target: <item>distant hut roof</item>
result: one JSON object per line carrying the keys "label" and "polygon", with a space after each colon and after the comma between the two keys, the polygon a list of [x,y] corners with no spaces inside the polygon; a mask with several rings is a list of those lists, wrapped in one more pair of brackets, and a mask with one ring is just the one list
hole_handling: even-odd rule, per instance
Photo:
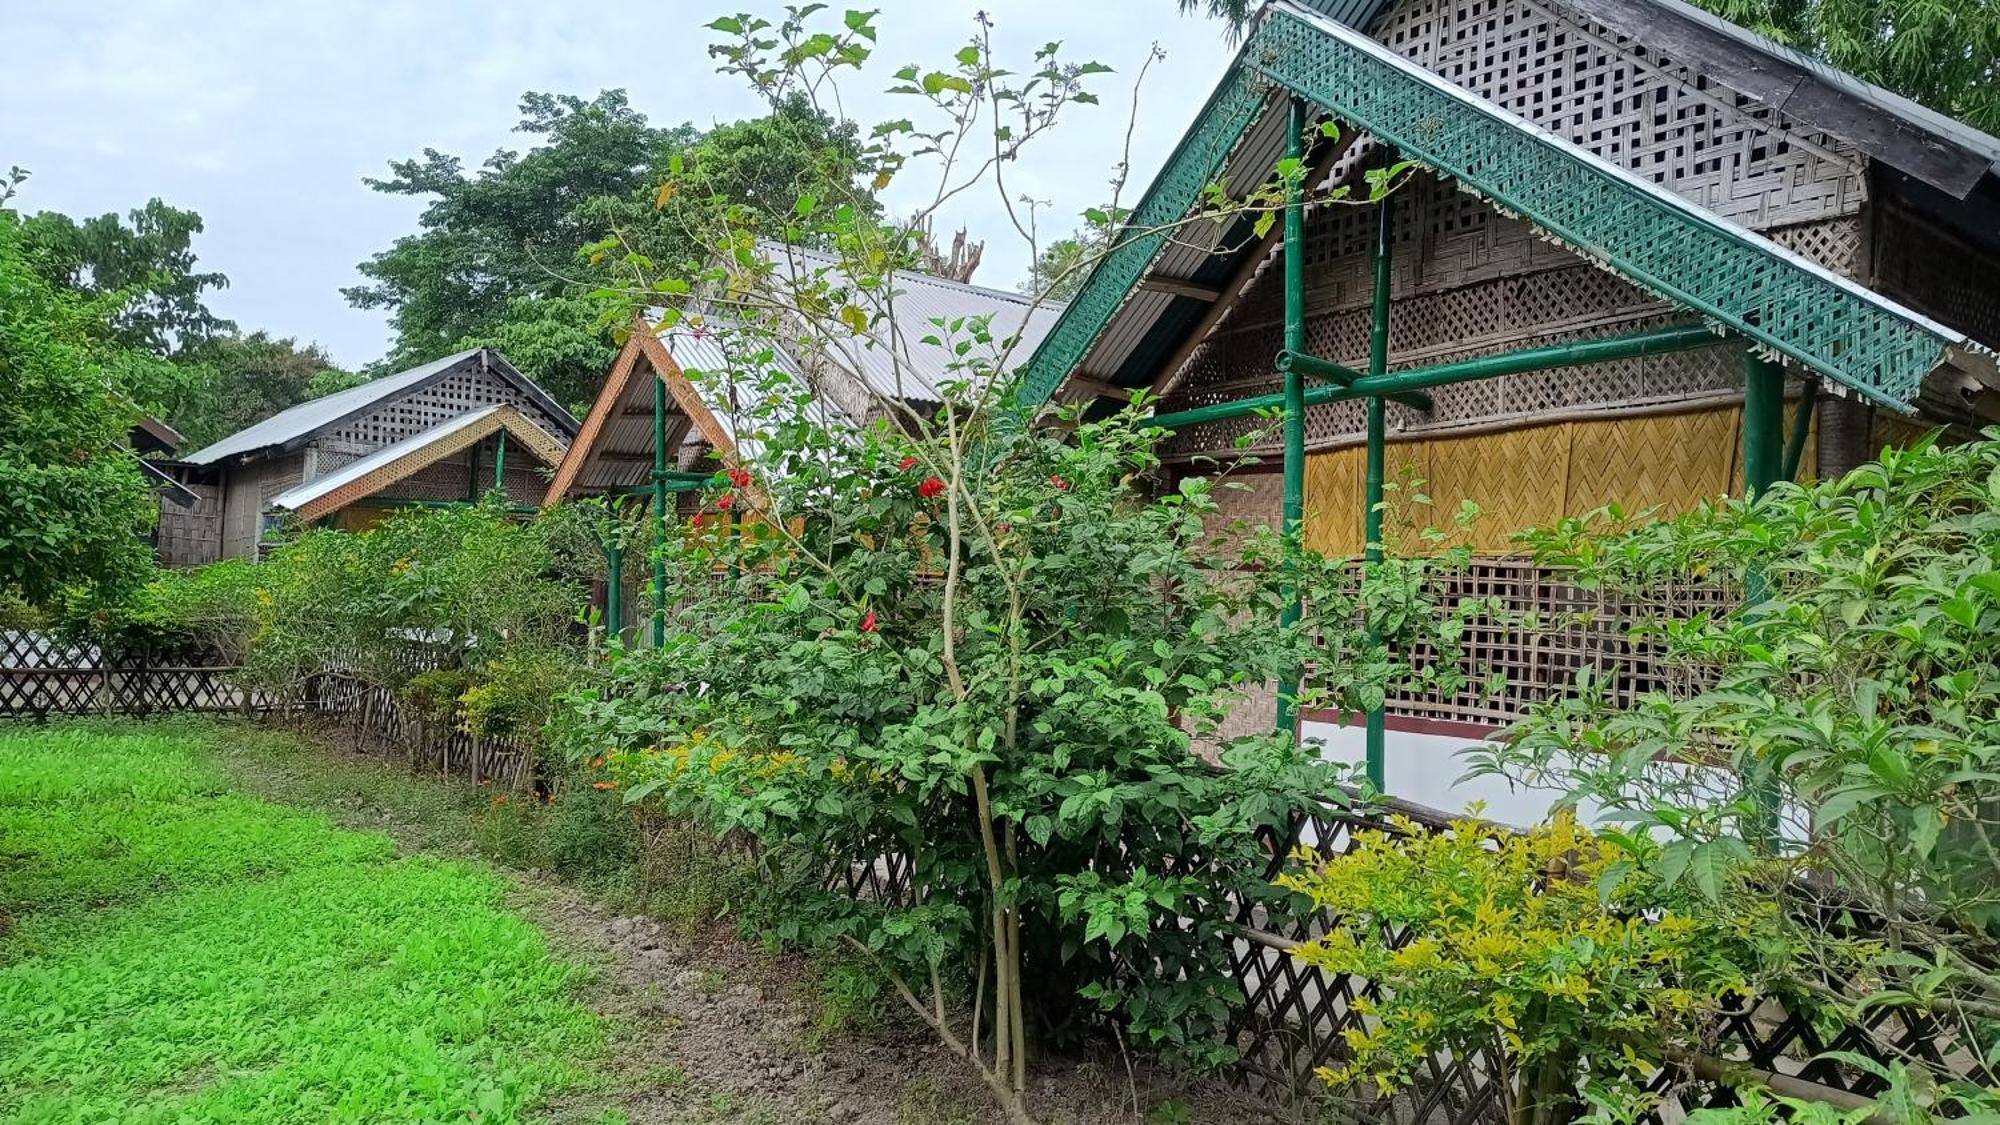
{"label": "distant hut roof", "polygon": [[272,502],[272,507],[289,511],[308,521],[330,514],[378,493],[422,470],[504,431],[522,454],[534,456],[545,465],[557,465],[566,449],[512,405],[497,404],[475,409],[425,431],[379,449],[336,470],[279,494]]}
{"label": "distant hut roof", "polygon": [[579,425],[572,415],[492,348],[475,348],[294,406],[224,438],[183,458],[186,464],[207,465],[295,449],[319,435],[374,410],[389,400],[419,391],[473,365],[507,380],[573,437]]}
{"label": "distant hut roof", "polygon": [[794,278],[815,277],[832,286],[852,292],[856,304],[872,312],[893,303],[899,340],[872,335],[859,340],[830,342],[828,359],[858,379],[870,392],[891,400],[916,403],[943,402],[942,386],[964,378],[950,369],[955,357],[949,348],[921,343],[923,337],[933,332],[933,320],[953,321],[986,316],[995,341],[1020,336],[1010,355],[1014,368],[1026,363],[1057,323],[1064,304],[906,270],[892,272],[888,291],[860,289],[844,271],[838,258],[823,252],[768,242],[759,248],[781,271]]}

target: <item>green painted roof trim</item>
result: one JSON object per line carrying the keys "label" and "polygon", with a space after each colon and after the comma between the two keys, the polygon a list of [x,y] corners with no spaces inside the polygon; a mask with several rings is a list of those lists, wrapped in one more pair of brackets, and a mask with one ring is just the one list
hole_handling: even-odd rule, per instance
{"label": "green painted roof trim", "polygon": [[[1134,226],[1153,226],[1182,218],[1218,170],[1216,155],[1234,147],[1257,114],[1241,104],[1276,84],[1313,101],[1350,125],[1368,131],[1610,271],[1775,353],[1790,358],[1872,400],[1908,411],[1926,377],[1949,358],[1984,354],[1964,337],[1625,171],[1444,80],[1354,31],[1280,0],[1269,7],[1214,99],[1142,201]],[[1030,364],[1021,395],[1027,403],[1045,402],[1086,354],[1166,241],[1159,235],[1136,238],[1102,261]]]}
{"label": "green painted roof trim", "polygon": [[1077,366],[1168,241],[1171,225],[1185,220],[1198,201],[1203,188],[1218,180],[1234,147],[1266,108],[1271,83],[1238,64],[1232,67],[1128,218],[1125,229],[1134,232],[1101,258],[1029,362],[1018,398],[1029,406],[1044,404]]}

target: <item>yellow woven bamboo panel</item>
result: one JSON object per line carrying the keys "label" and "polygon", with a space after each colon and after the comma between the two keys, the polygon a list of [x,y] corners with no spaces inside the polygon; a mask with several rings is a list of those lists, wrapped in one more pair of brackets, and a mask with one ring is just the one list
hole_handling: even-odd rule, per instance
{"label": "yellow woven bamboo panel", "polygon": [[1740,410],[1733,406],[1706,411],[1571,422],[1569,483],[1563,514],[1580,515],[1616,501],[1630,512],[1657,507],[1663,517],[1690,510],[1706,499],[1723,495],[1732,488],[1732,476],[1737,475]]}
{"label": "yellow woven bamboo panel", "polygon": [[1363,546],[1365,470],[1365,448],[1356,446],[1308,456],[1305,474],[1303,541],[1308,549],[1330,556],[1347,556],[1358,554]]}
{"label": "yellow woven bamboo panel", "polygon": [[[1358,557],[1365,549],[1366,508],[1365,504],[1366,448],[1355,446],[1308,456],[1305,477],[1304,543],[1309,549],[1334,557]],[[1419,480],[1428,480],[1429,443],[1422,441],[1389,443],[1385,451],[1385,498],[1391,509],[1385,516],[1385,527],[1392,532],[1398,521],[1395,513],[1408,508],[1400,484],[1412,475]],[[1415,549],[1419,540],[1412,536],[1395,544],[1400,552]],[[1427,510],[1412,518],[1427,521],[1431,516]]]}
{"label": "yellow woven bamboo panel", "polygon": [[[1740,407],[1726,406],[1702,411],[1571,421],[1456,437],[1392,442],[1387,448],[1390,547],[1408,554],[1434,550],[1420,535],[1426,526],[1452,531],[1459,506],[1468,499],[1482,509],[1469,541],[1478,553],[1497,556],[1518,550],[1511,541],[1515,532],[1587,513],[1616,500],[1632,513],[1656,507],[1663,516],[1687,511],[1708,498],[1740,491]],[[1365,449],[1351,446],[1310,456],[1306,467],[1306,546],[1329,555],[1356,555],[1363,549]],[[1414,472],[1431,504],[1415,505],[1396,485]],[[1816,426],[1809,433],[1799,476],[1810,480],[1817,444]]]}
{"label": "yellow woven bamboo panel", "polygon": [[1473,528],[1471,545],[1483,555],[1509,552],[1511,536],[1519,529],[1552,523],[1564,513],[1569,456],[1569,428],[1556,423],[1429,442],[1430,488],[1434,503],[1428,522],[1441,528],[1449,528],[1463,502],[1470,501],[1482,510]]}

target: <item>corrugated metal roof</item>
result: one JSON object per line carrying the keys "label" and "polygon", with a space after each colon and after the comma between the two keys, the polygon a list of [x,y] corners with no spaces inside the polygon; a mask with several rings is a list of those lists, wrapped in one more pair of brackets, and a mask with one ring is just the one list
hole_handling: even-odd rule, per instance
{"label": "corrugated metal roof", "polygon": [[451,370],[478,354],[480,349],[470,349],[397,374],[384,376],[344,391],[295,405],[186,456],[183,461],[202,466],[290,441],[335,424],[379,402]]}
{"label": "corrugated metal roof", "polygon": [[477,424],[503,408],[495,404],[469,411],[446,422],[394,443],[381,447],[333,472],[304,483],[280,494],[272,500],[273,507],[295,510],[351,482],[359,479],[411,453]]}
{"label": "corrugated metal roof", "polygon": [[[755,459],[761,455],[763,447],[757,419],[771,394],[807,395],[806,419],[826,429],[853,429],[856,423],[823,395],[815,392],[802,366],[784,349],[764,339],[744,340],[735,363],[730,354],[736,329],[730,322],[708,318],[699,332],[683,324],[659,337],[716,418],[728,432],[741,457]],[[743,348],[771,349],[766,378],[757,382],[731,376],[742,368]],[[649,433],[645,448],[652,448]]]}
{"label": "corrugated metal roof", "polygon": [[858,378],[873,394],[908,402],[941,402],[943,385],[964,379],[951,348],[922,343],[934,320],[950,321],[981,316],[991,316],[990,328],[996,342],[1019,336],[1008,357],[1009,369],[1023,366],[1058,320],[1064,307],[1061,303],[1035,300],[1022,294],[946,280],[913,271],[896,271],[890,291],[861,290],[842,272],[837,258],[817,251],[768,242],[761,249],[779,270],[817,277],[834,288],[845,290],[851,302],[874,314],[893,308],[899,340],[878,335],[840,343],[840,349],[828,358]]}
{"label": "corrugated metal roof", "polygon": [[[1323,5],[1274,0],[1261,11],[1259,31],[1247,40],[1222,88],[1241,87],[1245,71],[1260,75],[1281,90],[1265,94],[1262,113],[1241,126],[1220,174],[1230,184],[1268,175],[1274,152],[1270,139],[1271,107],[1295,70],[1316,75],[1299,53],[1267,43],[1279,31],[1299,40],[1320,36],[1357,68],[1394,76],[1394,92],[1446,104],[1425,121],[1450,120],[1452,127],[1429,137],[1409,128],[1394,136],[1405,107],[1371,80],[1332,88],[1296,89],[1360,128],[1386,128],[1407,155],[1437,166],[1445,142],[1463,147],[1459,137],[1471,125],[1494,129],[1521,148],[1532,146],[1560,159],[1550,165],[1584,186],[1536,182],[1532,200],[1505,198],[1502,206],[1545,228],[1556,221],[1543,213],[1562,202],[1564,223],[1585,222],[1594,233],[1603,216],[1563,203],[1591,191],[1620,191],[1662,221],[1679,223],[1719,246],[1773,265],[1796,290],[1845,301],[1856,317],[1879,329],[1883,349],[1910,339],[1911,358],[1895,370],[1905,383],[1928,347],[1943,353],[1942,360],[1984,374],[1992,361],[1960,334],[1832,273],[1751,231],[1743,230],[1449,82],[1323,14]],[[1143,277],[1122,292],[1106,292],[1108,258],[1088,279],[1071,312],[1090,310],[1096,315],[1062,327],[1048,342],[1053,355],[1077,356],[1069,370],[1056,369],[1050,357],[1039,357],[1031,393],[1075,375],[1132,386],[1146,381],[1173,343],[1185,339],[1201,317],[1192,298],[1159,299],[1143,290]],[[1854,361],[1836,342],[1815,338],[1816,352],[1794,338],[1811,326],[1765,327],[1751,312],[1711,305],[1704,290],[1681,301],[1755,339],[1881,401],[1902,402],[1901,387],[1893,395],[1881,387],[1882,374]],[[1552,235],[1651,290],[1667,295],[1668,281],[1637,277],[1640,269],[1606,247],[1617,241],[1619,253],[1634,257],[1636,241],[1577,236],[1563,228]],[[1214,268],[1200,259],[1225,255],[1167,244],[1146,265],[1145,276],[1192,278]],[[1498,198],[1507,192],[1460,178],[1459,186]],[[1149,199],[1177,170],[1171,162],[1143,199]],[[1474,164],[1439,169],[1465,178]],[[1248,253],[1241,243],[1224,243],[1239,259]]]}
{"label": "corrugated metal roof", "polygon": [[518,388],[565,430],[565,437],[574,437],[579,424],[571,414],[496,352],[483,348],[475,348],[294,406],[224,438],[182,459],[187,464],[210,465],[270,448],[298,442],[362,414],[388,399],[415,391],[483,355],[490,370]]}

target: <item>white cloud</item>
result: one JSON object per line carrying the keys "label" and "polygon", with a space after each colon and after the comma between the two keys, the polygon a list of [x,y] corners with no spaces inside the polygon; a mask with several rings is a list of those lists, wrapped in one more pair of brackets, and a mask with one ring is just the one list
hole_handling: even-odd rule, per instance
{"label": "white cloud", "polygon": [[[133,0],[124,6],[10,2],[0,35],[0,166],[19,163],[34,172],[18,205],[87,214],[129,209],[154,196],[201,212],[207,225],[198,247],[204,262],[233,279],[215,305],[246,326],[322,341],[344,364],[366,364],[381,353],[388,334],[384,316],[347,307],[337,290],[358,280],[354,265],[414,228],[420,201],[371,193],[360,180],[430,145],[478,165],[496,147],[516,145],[517,98],[529,89],[587,94],[621,85],[656,123],[707,125],[756,113],[757,101],[735,78],[715,73],[703,24],[722,11],[778,9],[748,0],[642,6],[564,5],[538,0],[462,0],[399,4],[294,4]],[[1102,201],[1126,126],[1130,81],[1155,35],[1169,54],[1149,75],[1136,128],[1128,200],[1143,188],[1219,77],[1229,54],[1215,24],[1177,16],[1173,0],[1012,0],[982,5],[961,0],[881,0],[879,69],[844,84],[850,113],[865,122],[910,111],[880,90],[896,63],[943,59],[972,32],[975,11],[991,12],[1002,57],[1025,64],[1030,50],[1051,39],[1119,69],[1100,88],[1105,104],[1081,108],[1007,173],[1009,195],[1049,200],[1043,230],[1065,232],[1082,209]],[[957,203],[945,217],[989,242],[980,282],[1009,287],[1026,271],[1027,255],[994,193],[986,189]]]}

